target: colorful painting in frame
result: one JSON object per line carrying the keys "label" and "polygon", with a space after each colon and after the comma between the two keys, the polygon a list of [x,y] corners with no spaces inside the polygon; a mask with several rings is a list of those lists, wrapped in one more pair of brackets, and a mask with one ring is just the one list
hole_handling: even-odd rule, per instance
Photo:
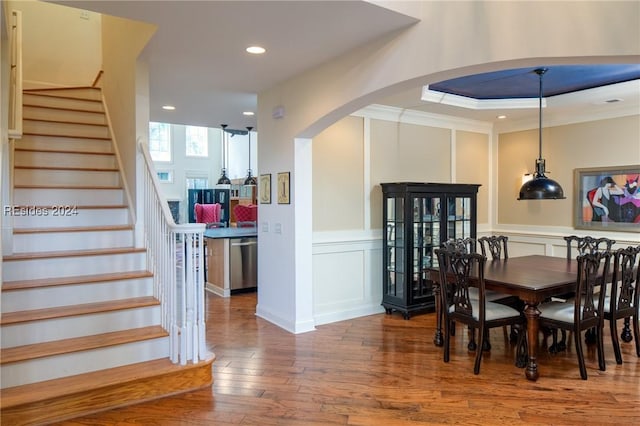
{"label": "colorful painting in frame", "polygon": [[631,165],[596,168],[582,168],[574,170],[575,211],[574,218],[574,225],[576,229],[605,230],[635,232],[640,232],[640,165]]}

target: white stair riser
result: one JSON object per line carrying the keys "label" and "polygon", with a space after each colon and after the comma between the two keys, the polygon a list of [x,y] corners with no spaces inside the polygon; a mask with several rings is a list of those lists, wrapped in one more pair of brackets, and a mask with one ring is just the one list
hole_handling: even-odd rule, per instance
{"label": "white stair riser", "polygon": [[51,96],[62,97],[72,99],[82,99],[101,100],[101,89],[93,87],[84,87],[62,88],[55,88],[54,90],[50,90],[46,87],[38,86],[33,86],[25,87],[24,92],[25,94],[36,93],[46,96]]}
{"label": "white stair riser", "polygon": [[114,154],[88,154],[62,153],[39,151],[26,151],[16,150],[14,156],[14,166],[41,167],[46,167],[54,165],[57,167],[67,167],[76,168],[80,167],[105,168],[117,168],[117,162]]}
{"label": "white stair riser", "polygon": [[56,137],[33,135],[23,135],[23,138],[16,143],[16,147],[21,147],[26,149],[49,150],[64,150],[73,151],[96,152],[113,152],[111,140],[91,139]]}
{"label": "white stair riser", "polygon": [[40,251],[45,247],[50,251],[82,250],[103,249],[125,247],[132,247],[134,244],[134,234],[132,230],[112,230],[107,231],[66,232],[62,233],[53,232],[41,233],[14,234],[13,249],[15,253],[23,253]]}
{"label": "white stair riser", "polygon": [[73,110],[51,108],[47,107],[33,106],[24,105],[23,110],[23,118],[27,119],[36,120],[61,121],[64,122],[70,121],[91,124],[107,124],[105,114],[101,112],[88,112]]}
{"label": "white stair riser", "polygon": [[115,272],[125,272],[146,269],[146,253],[131,253],[54,258],[19,260],[8,260],[3,262],[3,279],[9,281],[24,280],[57,277],[66,277],[78,275],[110,273]]}
{"label": "white stair riser", "polygon": [[151,306],[142,308],[121,310],[87,315],[81,315],[9,325],[3,325],[2,330],[2,342],[4,348],[20,346],[58,340],[111,332],[156,325],[160,324],[161,311],[159,306]]}
{"label": "white stair riser", "polygon": [[24,120],[23,125],[23,131],[27,133],[31,133],[51,135],[69,136],[73,136],[105,138],[109,138],[109,132],[107,126],[96,126],[72,123],[62,123]]}
{"label": "white stair riser", "polygon": [[14,215],[14,228],[20,229],[31,228],[44,228],[67,227],[120,225],[126,225],[129,223],[128,212],[127,208],[112,208],[102,209],[78,208],[74,205],[63,205],[59,206],[41,206],[37,208],[32,207],[28,209],[15,209],[23,215]]}
{"label": "white stair riser", "polygon": [[6,365],[2,369],[2,388],[5,388],[79,374],[131,364],[169,357],[169,337],[163,338],[131,343],[86,351],[55,356]]}
{"label": "white stair riser", "polygon": [[121,189],[71,189],[41,188],[16,188],[14,191],[14,204],[18,206],[21,205],[32,205],[36,203],[39,205],[71,205],[85,206],[100,205],[122,205],[124,202],[124,191]]}
{"label": "white stair riser", "polygon": [[97,102],[93,100],[64,98],[31,94],[27,93],[23,93],[23,104],[63,108],[76,109],[88,111],[103,112],[103,107],[101,102]]}
{"label": "white stair riser", "polygon": [[15,168],[14,171],[14,177],[16,185],[40,185],[44,186],[51,185],[88,186],[107,187],[119,185],[119,173],[116,171],[89,171],[67,170],[20,169]]}
{"label": "white stair riser", "polygon": [[153,283],[152,278],[129,279],[115,281],[55,286],[8,291],[3,293],[2,302],[2,312],[6,313],[24,310],[42,309],[64,305],[73,305],[107,301],[111,300],[147,296],[153,296]]}

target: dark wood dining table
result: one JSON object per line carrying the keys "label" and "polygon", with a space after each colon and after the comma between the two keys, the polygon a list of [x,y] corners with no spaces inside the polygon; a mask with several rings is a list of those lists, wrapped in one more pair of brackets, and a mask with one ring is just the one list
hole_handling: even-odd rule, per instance
{"label": "dark wood dining table", "polygon": [[[555,257],[539,255],[530,255],[498,260],[487,260],[484,273],[485,283],[485,288],[518,297],[524,304],[524,314],[527,319],[527,328],[528,356],[525,372],[526,378],[533,381],[537,380],[539,376],[537,363],[539,320],[540,311],[538,309],[539,304],[550,297],[565,294],[575,289],[577,277],[578,264],[575,259],[568,260],[564,257]],[[443,342],[442,331],[442,319],[440,293],[440,276],[437,268],[429,268],[430,279],[435,283],[434,290],[436,300],[437,324],[434,342],[437,346],[442,346]]]}

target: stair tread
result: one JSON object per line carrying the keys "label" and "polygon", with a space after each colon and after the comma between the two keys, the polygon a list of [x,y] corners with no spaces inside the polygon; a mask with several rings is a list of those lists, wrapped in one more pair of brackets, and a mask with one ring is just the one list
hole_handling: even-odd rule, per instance
{"label": "stair tread", "polygon": [[28,280],[8,281],[4,281],[2,285],[2,291],[7,291],[34,288],[38,288],[63,285],[67,285],[91,283],[113,281],[131,279],[152,277],[154,273],[144,270],[114,273],[83,275],[68,277],[48,278]]}
{"label": "stair tread", "polygon": [[24,361],[51,356],[83,351],[128,343],[145,340],[149,340],[168,336],[168,333],[159,325],[145,327],[72,338],[2,349],[0,351],[0,364],[5,365],[11,363]]}
{"label": "stair tread", "polygon": [[[84,109],[55,106],[43,105],[38,104],[34,104],[23,102],[23,107],[36,108],[55,110],[84,113],[105,115],[105,111],[96,111]],[[90,99],[67,98],[65,99],[82,100],[88,100]],[[24,117],[27,118],[29,117]]]}
{"label": "stair tread", "polygon": [[215,357],[211,352],[207,358],[199,363],[183,365],[172,363],[169,358],[165,358],[87,373],[4,389],[0,389],[0,409],[4,409],[25,404],[43,401],[62,396],[85,392],[98,388],[120,385],[132,381],[193,368],[199,368],[202,364],[212,363]]}
{"label": "stair tread", "polygon": [[7,255],[3,257],[3,261],[12,260],[21,260],[45,258],[70,257],[113,254],[146,252],[146,248],[124,247],[119,247],[117,248],[83,250],[51,251],[39,252],[19,253],[15,253],[11,255]]}
{"label": "stair tread", "polygon": [[[115,204],[111,205],[81,205],[73,206],[79,209],[89,209],[87,210],[96,209],[126,209],[128,205],[122,204]],[[46,208],[50,209],[56,207],[61,207],[58,205],[16,205],[15,208],[40,208],[44,209]]]}
{"label": "stair tread", "polygon": [[57,149],[53,148],[52,149],[21,147],[16,147],[13,151],[20,152],[43,153],[59,153],[75,155],[104,155],[113,156],[116,154],[112,152],[92,151],[70,150]]}
{"label": "stair tread", "polygon": [[98,140],[111,141],[111,137],[90,136],[84,135],[72,135],[66,134],[62,135],[60,134],[42,133],[23,131],[23,135],[31,136],[56,137],[68,138],[81,139]]}
{"label": "stair tread", "polygon": [[133,298],[83,304],[31,310],[11,312],[4,313],[0,315],[0,325],[4,325],[58,318],[113,311],[158,305],[159,301],[154,296],[144,296]]}
{"label": "stair tread", "polygon": [[92,226],[64,227],[31,228],[13,228],[13,234],[26,234],[43,233],[66,232],[83,232],[106,231],[131,230],[135,227],[132,225],[127,224],[125,225],[114,225]]}
{"label": "stair tread", "polygon": [[13,188],[34,189],[42,188],[45,189],[90,189],[94,190],[107,189],[115,189],[119,190],[123,189],[122,186],[116,185],[110,186],[80,185],[65,185],[61,184],[55,185],[44,185],[40,184],[32,185],[19,184],[15,184]]}
{"label": "stair tread", "polygon": [[60,166],[14,166],[14,169],[19,169],[42,170],[50,170],[73,171],[96,171],[117,172],[119,169],[116,167],[82,167]]}

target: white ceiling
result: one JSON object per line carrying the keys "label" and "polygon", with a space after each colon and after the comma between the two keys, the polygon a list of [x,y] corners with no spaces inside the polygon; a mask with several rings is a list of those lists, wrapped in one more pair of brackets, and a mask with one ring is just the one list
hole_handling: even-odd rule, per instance
{"label": "white ceiling", "polygon": [[[156,24],[159,28],[143,53],[149,64],[150,76],[151,120],[156,121],[216,127],[225,122],[231,128],[242,129],[247,126],[256,127],[256,117],[244,117],[242,111],[257,111],[257,93],[319,64],[388,33],[415,23],[414,19],[363,1],[166,1],[148,0],[126,1],[80,1],[52,1],[59,4],[125,18]],[[267,48],[264,55],[249,55],[244,48],[256,44]],[[161,109],[164,104],[176,105],[176,111],[168,112]]]}
{"label": "white ceiling", "polygon": [[[223,123],[239,130],[251,125],[256,129],[256,117],[243,116],[242,111],[257,111],[257,93],[372,40],[415,23],[415,19],[363,1],[179,1],[137,0],[133,1],[69,0],[53,2],[78,8],[155,24],[159,28],[143,53],[150,66],[150,113],[152,121],[218,127]],[[613,93],[612,88],[549,98],[546,117],[591,114],[609,114],[612,109],[634,109],[640,111],[640,82],[622,87]],[[498,122],[497,115],[505,113],[512,123],[537,120],[537,110],[475,110],[427,103],[420,100],[422,87],[417,87],[376,102],[381,104],[490,122]],[[266,48],[267,54],[257,56],[246,54],[245,47],[258,44]],[[176,105],[176,111],[163,111],[161,106],[167,104]],[[608,104],[602,101],[617,97],[624,102]]]}

